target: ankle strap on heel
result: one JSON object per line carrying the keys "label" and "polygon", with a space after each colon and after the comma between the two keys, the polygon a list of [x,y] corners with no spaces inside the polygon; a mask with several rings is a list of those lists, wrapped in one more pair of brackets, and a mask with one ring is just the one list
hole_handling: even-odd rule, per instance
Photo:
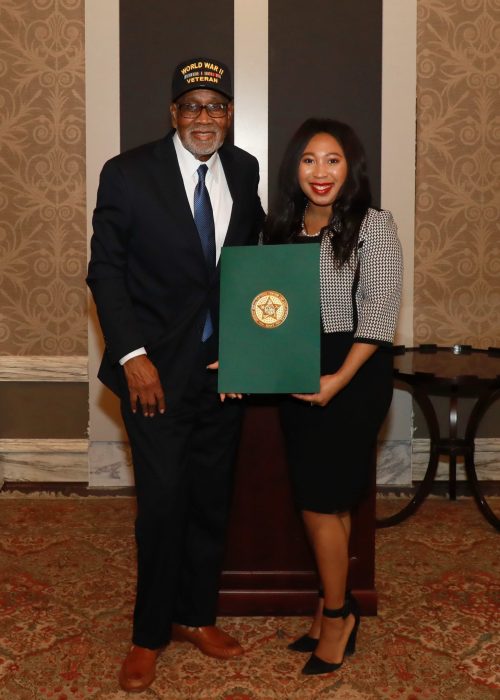
{"label": "ankle strap on heel", "polygon": [[325,617],[330,618],[345,618],[349,616],[350,610],[350,604],[347,600],[341,608],[333,609],[328,608],[324,607],[322,613]]}

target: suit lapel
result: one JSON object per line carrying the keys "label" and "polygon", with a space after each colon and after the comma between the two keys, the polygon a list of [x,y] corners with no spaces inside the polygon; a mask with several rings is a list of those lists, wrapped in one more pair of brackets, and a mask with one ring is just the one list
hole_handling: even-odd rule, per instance
{"label": "suit lapel", "polygon": [[231,245],[238,230],[237,224],[239,211],[239,204],[241,201],[241,179],[234,160],[234,156],[229,149],[222,147],[219,151],[219,155],[224,171],[229,190],[233,201],[232,210],[224,245]]}
{"label": "suit lapel", "polygon": [[204,258],[202,246],[186,193],[172,139],[172,134],[168,134],[165,139],[157,143],[155,153],[159,167],[159,178],[165,193],[164,200],[169,210],[178,222],[183,234],[190,239],[193,250],[197,251]]}
{"label": "suit lapel", "polygon": [[[192,250],[198,254],[205,264],[203,249],[186,194],[172,138],[173,132],[170,132],[162,141],[158,142],[155,148],[155,155],[158,165],[158,177],[163,195],[163,200],[170,213],[178,222],[184,236],[188,237]],[[237,240],[239,215],[241,198],[242,181],[233,154],[230,149],[223,146],[219,151],[219,155],[233,203],[230,219],[224,245],[230,245]]]}

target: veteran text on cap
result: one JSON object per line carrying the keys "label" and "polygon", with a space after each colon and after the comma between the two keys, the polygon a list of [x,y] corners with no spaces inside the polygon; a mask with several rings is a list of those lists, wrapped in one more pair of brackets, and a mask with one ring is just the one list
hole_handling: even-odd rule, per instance
{"label": "veteran text on cap", "polygon": [[232,90],[232,84],[230,70],[225,64],[215,60],[206,58],[196,58],[187,60],[180,63],[174,70],[172,81],[172,101],[174,101],[183,94],[192,90],[201,89],[210,89],[221,93],[230,99],[233,97]]}

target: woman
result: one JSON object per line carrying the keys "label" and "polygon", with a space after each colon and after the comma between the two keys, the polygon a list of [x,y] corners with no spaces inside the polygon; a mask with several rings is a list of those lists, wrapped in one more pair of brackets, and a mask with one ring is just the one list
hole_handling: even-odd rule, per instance
{"label": "woman", "polygon": [[294,492],[315,557],[322,588],[316,614],[309,632],[288,646],[294,651],[314,651],[302,672],[308,675],[331,672],[340,667],[345,656],[354,653],[359,616],[355,601],[345,593],[348,570],[348,547],[351,523],[350,511],[364,496],[369,488],[371,458],[378,431],[390,405],[392,394],[392,356],[390,352],[399,307],[402,269],[401,250],[392,214],[370,208],[371,196],[363,147],[350,127],[340,122],[324,119],[309,119],[301,126],[288,145],[280,171],[278,199],[266,225],[265,243],[320,244],[321,317],[322,321],[320,391],[315,394],[296,394],[284,401],[281,413]]}

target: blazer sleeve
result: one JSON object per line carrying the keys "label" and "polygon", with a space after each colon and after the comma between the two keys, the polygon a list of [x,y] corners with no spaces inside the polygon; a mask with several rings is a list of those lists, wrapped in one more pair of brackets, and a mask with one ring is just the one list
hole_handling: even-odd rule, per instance
{"label": "blazer sleeve", "polygon": [[357,329],[354,337],[356,341],[386,345],[392,345],[400,306],[403,268],[401,244],[397,235],[397,227],[390,212],[372,210],[365,229],[364,236],[360,237],[359,260],[359,284],[356,296],[358,317]]}
{"label": "blazer sleeve", "polygon": [[101,173],[96,206],[93,217],[93,235],[91,241],[91,252],[87,280],[95,301],[108,355],[113,364],[130,352],[146,344],[140,329],[127,288],[127,264],[128,246],[132,222],[132,210],[124,176],[115,158],[106,163]]}

